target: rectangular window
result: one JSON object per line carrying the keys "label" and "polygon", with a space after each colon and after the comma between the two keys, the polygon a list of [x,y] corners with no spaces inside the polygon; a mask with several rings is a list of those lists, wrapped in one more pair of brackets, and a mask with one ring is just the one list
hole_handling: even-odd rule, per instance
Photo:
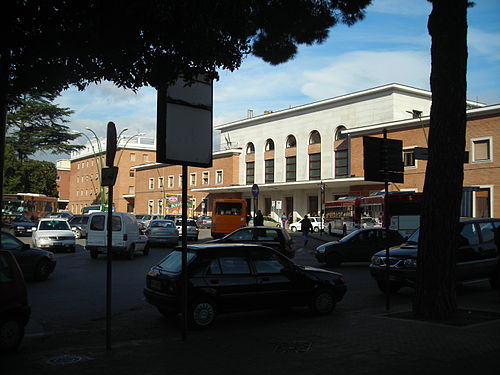
{"label": "rectangular window", "polygon": [[178,186],[181,187],[182,187],[182,180],[183,182],[182,177],[184,176],[180,175],[179,174],[178,184],[179,182]]}
{"label": "rectangular window", "polygon": [[158,188],[160,188],[160,189],[164,187],[164,177],[160,176],[162,177],[158,177]]}
{"label": "rectangular window", "polygon": [[135,171],[134,169],[130,169],[129,172],[129,177],[135,177]]}
{"label": "rectangular window", "polygon": [[320,152],[315,154],[310,154],[309,157],[309,180],[320,180],[321,178],[321,156]]}
{"label": "rectangular window", "polygon": [[173,188],[174,186],[174,176],[168,176],[168,188]]}
{"label": "rectangular window", "polygon": [[337,150],[335,153],[335,177],[343,177],[348,175],[348,150]]}
{"label": "rectangular window", "polygon": [[130,161],[135,162],[136,160],[136,154],[134,153],[130,153]]}
{"label": "rectangular window", "polygon": [[152,189],[154,189],[154,178],[149,178],[149,187],[150,191]]}
{"label": "rectangular window", "polygon": [[479,139],[475,140],[472,140],[473,146],[473,162],[482,162],[491,161],[491,144],[490,139]]}
{"label": "rectangular window", "polygon": [[296,181],[296,156],[292,156],[294,157],[287,157],[286,160],[286,181]]}
{"label": "rectangular window", "polygon": [[247,162],[246,165],[246,184],[249,185],[254,184],[254,162]]}
{"label": "rectangular window", "polygon": [[403,150],[403,157],[404,167],[416,167],[416,165],[414,155],[414,150]]}
{"label": "rectangular window", "polygon": [[143,154],[143,162],[148,162],[149,160],[149,154]]}
{"label": "rectangular window", "polygon": [[135,192],[135,186],[129,186],[128,189],[128,194],[134,194]]}
{"label": "rectangular window", "polygon": [[270,183],[274,183],[274,159],[269,159],[271,160],[265,160],[265,182],[266,184]]}
{"label": "rectangular window", "polygon": [[208,185],[209,183],[209,173],[208,171],[204,171],[202,174],[202,185]]}
{"label": "rectangular window", "polygon": [[222,184],[223,182],[223,171],[221,170],[217,170],[216,173],[216,184]]}
{"label": "rectangular window", "polygon": [[190,176],[190,185],[192,186],[196,186],[196,173],[191,173]]}

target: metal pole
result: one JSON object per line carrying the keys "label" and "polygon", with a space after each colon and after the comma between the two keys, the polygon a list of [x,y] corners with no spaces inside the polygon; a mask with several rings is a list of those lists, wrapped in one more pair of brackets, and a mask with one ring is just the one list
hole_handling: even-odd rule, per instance
{"label": "metal pole", "polygon": [[112,282],[112,213],[113,191],[113,186],[108,186],[108,201],[107,224],[107,265],[106,288],[106,348],[108,351],[111,350],[111,304]]}
{"label": "metal pole", "polygon": [[182,315],[183,319],[182,324],[182,340],[186,342],[187,336],[187,325],[188,303],[188,284],[187,261],[187,181],[188,169],[187,165],[182,165],[182,238],[182,282]]}
{"label": "metal pole", "polygon": [[[386,289],[386,310],[390,310],[390,273],[389,250],[389,245],[387,245],[385,250],[386,260],[386,281],[385,285]],[[389,184],[386,176],[384,184],[385,185],[384,206],[384,223],[386,235],[387,240],[389,237],[389,214],[388,210],[389,196],[389,192],[388,188]],[[385,146],[382,151],[385,155],[382,160],[387,160],[387,149]],[[383,138],[387,140],[387,131],[385,128],[383,131]],[[385,171],[387,171],[387,165],[384,166]]]}

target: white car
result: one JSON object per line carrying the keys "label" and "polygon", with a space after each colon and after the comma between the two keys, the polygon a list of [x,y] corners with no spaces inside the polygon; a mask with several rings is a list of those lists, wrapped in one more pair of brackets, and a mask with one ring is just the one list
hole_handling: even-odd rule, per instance
{"label": "white car", "polygon": [[38,221],[37,227],[33,229],[32,238],[33,246],[44,249],[59,249],[71,252],[75,252],[76,241],[75,240],[75,235],[66,219],[58,218],[43,218]]}
{"label": "white car", "polygon": [[[319,232],[322,227],[321,224],[321,218],[319,217],[309,217],[310,220],[313,227],[314,232]],[[289,229],[293,232],[301,231],[301,221],[297,222],[296,222],[289,225]],[[323,227],[324,229],[324,224]]]}

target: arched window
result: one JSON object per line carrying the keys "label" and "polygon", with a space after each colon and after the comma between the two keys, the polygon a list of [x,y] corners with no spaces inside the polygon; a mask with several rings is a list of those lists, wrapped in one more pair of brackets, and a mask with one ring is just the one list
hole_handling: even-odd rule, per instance
{"label": "arched window", "polygon": [[286,148],[291,148],[296,147],[296,139],[293,135],[289,135],[287,138],[286,143]]}
{"label": "arched window", "polygon": [[253,143],[249,142],[251,143],[248,143],[246,150],[246,154],[251,154],[255,153],[255,148],[253,144]]}
{"label": "arched window", "polygon": [[321,143],[321,137],[318,131],[315,130],[311,132],[309,139],[309,144],[317,144]]}
{"label": "arched window", "polygon": [[269,151],[274,150],[275,146],[274,148],[274,141],[272,139],[268,139],[266,142],[265,149],[265,151]]}
{"label": "arched window", "polygon": [[340,140],[348,138],[346,134],[342,134],[342,131],[346,130],[346,127],[342,125],[341,125],[337,127],[335,134],[335,140]]}

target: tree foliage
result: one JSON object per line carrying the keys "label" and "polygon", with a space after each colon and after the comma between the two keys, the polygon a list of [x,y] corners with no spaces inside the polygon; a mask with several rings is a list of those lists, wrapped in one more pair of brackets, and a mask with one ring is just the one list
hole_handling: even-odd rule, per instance
{"label": "tree foliage", "polygon": [[70,133],[69,127],[65,125],[68,121],[68,117],[74,112],[68,108],[62,108],[50,102],[54,95],[38,95],[34,97],[27,95],[23,95],[15,100],[15,104],[11,105],[11,109],[7,115],[7,132],[6,143],[12,147],[19,160],[23,160],[39,151],[45,152],[49,151],[54,154],[65,153],[80,149],[82,146],[69,144],[77,138],[78,134]]}
{"label": "tree foliage", "polygon": [[15,152],[9,144],[6,148],[4,164],[5,181],[4,188],[4,193],[13,193],[26,192],[42,194],[49,196],[57,196],[58,194],[56,182],[57,172],[55,165],[51,162],[27,159],[22,161],[15,157]]}
{"label": "tree foliage", "polygon": [[273,64],[284,62],[295,56],[298,45],[320,43],[327,38],[330,27],[340,22],[350,25],[363,18],[364,10],[371,0],[220,0],[216,1],[196,0],[130,0],[126,2],[115,0],[92,0],[82,1],[58,0],[12,0],[5,4],[2,18],[3,38],[2,59],[9,58],[9,89],[11,96],[16,97],[20,94],[45,91],[54,92],[75,85],[82,89],[91,82],[110,81],[121,87],[136,89],[145,85],[157,86],[175,81],[180,74],[189,80],[203,72],[216,79],[216,68],[233,70],[239,67],[244,56],[252,53]]}

